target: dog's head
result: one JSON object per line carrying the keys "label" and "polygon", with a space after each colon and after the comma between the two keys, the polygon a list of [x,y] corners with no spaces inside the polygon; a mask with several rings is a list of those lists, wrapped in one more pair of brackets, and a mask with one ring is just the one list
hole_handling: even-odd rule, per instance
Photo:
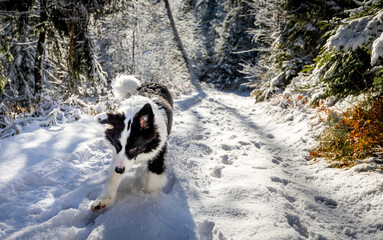
{"label": "dog's head", "polygon": [[158,132],[155,123],[155,116],[151,105],[148,103],[140,108],[130,108],[124,112],[117,111],[98,114],[95,118],[99,123],[109,125],[105,132],[106,138],[116,150],[116,154],[115,171],[118,173],[124,173],[126,164],[129,169],[132,166],[134,161],[138,155],[149,152],[158,145]]}

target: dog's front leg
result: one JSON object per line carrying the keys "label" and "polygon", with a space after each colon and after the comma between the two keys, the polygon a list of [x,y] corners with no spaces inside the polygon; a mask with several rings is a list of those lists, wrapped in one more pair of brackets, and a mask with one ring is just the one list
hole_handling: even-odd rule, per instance
{"label": "dog's front leg", "polygon": [[165,171],[164,156],[166,153],[166,145],[165,145],[157,157],[152,160],[148,162],[148,169],[145,187],[144,192],[149,193],[161,191],[166,184],[167,181],[166,176],[164,172]]}
{"label": "dog's front leg", "polygon": [[117,173],[113,170],[115,169],[110,169],[109,178],[107,181],[101,194],[96,200],[91,202],[89,206],[90,210],[94,211],[105,208],[106,207],[114,201],[116,194],[118,185],[119,185],[122,179],[123,175],[124,174]]}

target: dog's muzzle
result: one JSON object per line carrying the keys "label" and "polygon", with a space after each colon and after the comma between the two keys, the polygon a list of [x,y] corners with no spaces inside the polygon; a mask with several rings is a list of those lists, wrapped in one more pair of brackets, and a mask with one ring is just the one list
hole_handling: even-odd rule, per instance
{"label": "dog's muzzle", "polygon": [[115,168],[115,172],[121,174],[123,174],[125,171],[125,167],[120,168],[116,166]]}

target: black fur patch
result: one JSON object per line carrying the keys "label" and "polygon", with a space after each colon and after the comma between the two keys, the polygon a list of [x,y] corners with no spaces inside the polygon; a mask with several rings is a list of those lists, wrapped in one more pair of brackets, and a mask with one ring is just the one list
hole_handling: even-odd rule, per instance
{"label": "black fur patch", "polygon": [[131,120],[129,120],[128,123],[127,130],[129,130],[131,126]]}
{"label": "black fur patch", "polygon": [[138,89],[138,95],[140,95],[145,96],[150,98],[153,97],[161,97],[165,99],[172,107],[173,105],[173,100],[171,95],[169,91],[166,86],[156,83],[145,83],[139,88]]}
{"label": "black fur patch", "polygon": [[[126,154],[129,159],[133,159],[142,153],[147,153],[158,147],[160,141],[159,140],[157,128],[154,124],[154,114],[152,108],[150,104],[145,104],[142,108],[134,117],[131,126],[131,131],[127,141],[126,150]],[[142,118],[147,118],[146,123],[144,128],[141,125]]]}
{"label": "black fur patch", "polygon": [[104,124],[108,124],[111,126],[105,130],[106,139],[116,148],[117,153],[121,151],[122,147],[122,146],[119,140],[121,136],[122,131],[124,130],[125,126],[124,122],[125,118],[124,114],[123,114],[116,112],[108,112],[107,115],[107,119],[100,122],[100,123]]}
{"label": "black fur patch", "polygon": [[148,170],[151,172],[158,174],[162,174],[165,170],[166,168],[164,162],[164,156],[166,152],[166,145],[165,145],[159,154],[153,159],[148,162]]}

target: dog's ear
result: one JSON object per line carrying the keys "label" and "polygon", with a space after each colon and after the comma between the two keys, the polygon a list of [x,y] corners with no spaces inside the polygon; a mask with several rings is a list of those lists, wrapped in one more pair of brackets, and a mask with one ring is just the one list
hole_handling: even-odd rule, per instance
{"label": "dog's ear", "polygon": [[102,124],[107,124],[116,125],[124,121],[125,119],[124,115],[120,113],[116,112],[105,112],[107,113],[102,113],[95,116],[95,120]]}
{"label": "dog's ear", "polygon": [[154,127],[154,114],[151,105],[148,103],[144,105],[137,114],[137,119],[139,119],[140,126],[141,128],[146,130],[149,129],[153,129]]}

